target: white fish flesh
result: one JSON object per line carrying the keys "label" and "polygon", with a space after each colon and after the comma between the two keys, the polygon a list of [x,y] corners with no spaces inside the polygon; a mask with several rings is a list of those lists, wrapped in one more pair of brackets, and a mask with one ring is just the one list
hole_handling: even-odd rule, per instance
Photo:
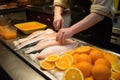
{"label": "white fish flesh", "polygon": [[51,46],[46,48],[39,53],[35,54],[29,54],[29,56],[32,60],[43,59],[49,55],[54,54],[56,54],[61,55],[70,50],[72,50],[77,47],[79,43],[76,41],[72,44],[62,45]]}
{"label": "white fish flesh", "polygon": [[30,47],[26,52],[25,50],[25,53],[29,53],[39,51],[45,48],[50,46],[61,45],[71,44],[75,42],[71,39],[67,39],[64,44],[62,44],[58,41],[56,41],[56,36],[52,38],[51,36],[50,38],[39,41],[39,43],[34,46]]}
{"label": "white fish flesh", "polygon": [[32,33],[28,36],[24,38],[20,39],[16,41],[13,41],[14,45],[16,46],[24,42],[34,38],[40,36],[41,34],[48,33],[49,34],[50,33],[54,33],[54,31],[53,30],[48,28],[49,29],[44,30],[36,31]]}
{"label": "white fish flesh", "polygon": [[52,37],[56,36],[56,33],[50,33],[52,34],[48,33],[50,34],[46,33],[44,34],[43,34],[39,36],[32,39],[26,41],[22,43],[17,46],[16,46],[18,50],[24,48],[25,46],[34,44],[40,41],[41,40]]}
{"label": "white fish flesh", "polygon": [[[44,39],[38,42],[36,45],[29,48],[25,51],[25,53],[29,53],[39,51],[49,46],[56,45],[58,44],[55,40],[56,37],[50,37],[49,40],[44,40]],[[52,38],[53,38],[53,39],[52,40]]]}

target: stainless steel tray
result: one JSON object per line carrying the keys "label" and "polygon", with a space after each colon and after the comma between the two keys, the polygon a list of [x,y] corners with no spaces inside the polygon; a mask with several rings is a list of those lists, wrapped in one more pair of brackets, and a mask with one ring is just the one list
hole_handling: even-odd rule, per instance
{"label": "stainless steel tray", "polygon": [[[42,75],[43,77],[46,78],[47,80],[57,80],[57,78],[52,74],[50,72],[47,71],[44,71],[40,69],[40,66],[39,66],[39,61],[33,61],[30,57],[27,56],[22,50],[15,50],[15,47],[13,43],[13,41],[17,40],[17,39],[12,39],[12,40],[5,40],[1,38],[0,40],[8,47],[8,49],[10,49],[14,54],[17,55],[18,57],[21,58],[25,63],[28,64],[30,67],[33,68],[36,72],[38,72],[40,75]],[[81,46],[81,45],[91,45],[85,42],[80,40],[78,40],[76,39],[79,42],[79,46]],[[112,54],[116,55],[120,57],[120,54],[113,52],[109,50],[103,49],[102,50],[104,50],[111,53]],[[101,48],[100,48],[101,49]]]}

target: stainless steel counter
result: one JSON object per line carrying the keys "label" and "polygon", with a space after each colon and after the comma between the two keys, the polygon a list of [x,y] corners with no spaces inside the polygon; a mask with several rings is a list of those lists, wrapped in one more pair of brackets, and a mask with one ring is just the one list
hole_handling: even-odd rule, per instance
{"label": "stainless steel counter", "polygon": [[6,47],[5,48],[5,44],[4,46],[0,41],[0,65],[8,74],[13,80],[47,80],[44,78],[38,73],[29,66],[17,56]]}
{"label": "stainless steel counter", "polygon": [[13,41],[17,39],[5,40],[1,38],[0,39],[0,52],[1,50],[0,55],[0,65],[10,76],[11,77],[15,80],[57,80],[55,76],[54,76],[50,73],[47,71],[45,71],[41,69],[40,70],[39,61],[36,62],[30,59],[30,57],[28,57],[28,56],[24,54],[22,50],[18,51],[15,50],[15,46],[13,45]]}

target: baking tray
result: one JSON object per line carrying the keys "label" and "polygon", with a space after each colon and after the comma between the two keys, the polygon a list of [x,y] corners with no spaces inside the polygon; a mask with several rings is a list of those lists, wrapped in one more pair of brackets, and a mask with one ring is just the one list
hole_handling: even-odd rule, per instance
{"label": "baking tray", "polygon": [[[17,40],[21,37],[18,37],[18,38],[10,40],[5,40],[1,38],[0,39],[6,46],[7,48],[8,46],[8,50],[9,49],[22,60],[37,72],[41,75],[47,80],[58,80],[57,77],[54,76],[51,72],[45,71],[41,69],[40,70],[39,62],[38,61],[34,61],[24,53],[25,52],[21,50],[17,51],[19,50],[15,50],[15,45],[14,47],[13,41]],[[90,44],[89,44],[83,41],[76,39],[79,43],[79,46],[86,45],[92,45]],[[120,57],[120,55],[118,53],[104,49],[101,49],[115,55],[119,57]]]}

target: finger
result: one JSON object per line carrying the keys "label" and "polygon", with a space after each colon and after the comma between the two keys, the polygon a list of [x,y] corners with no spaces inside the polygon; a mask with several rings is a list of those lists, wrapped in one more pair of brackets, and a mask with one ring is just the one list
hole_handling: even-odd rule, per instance
{"label": "finger", "polygon": [[62,42],[62,32],[59,31],[57,35],[56,40],[60,42],[61,44]]}
{"label": "finger", "polygon": [[64,28],[64,22],[61,23],[61,28]]}
{"label": "finger", "polygon": [[65,42],[65,32],[63,32],[62,35],[61,39],[61,43],[64,44]]}

